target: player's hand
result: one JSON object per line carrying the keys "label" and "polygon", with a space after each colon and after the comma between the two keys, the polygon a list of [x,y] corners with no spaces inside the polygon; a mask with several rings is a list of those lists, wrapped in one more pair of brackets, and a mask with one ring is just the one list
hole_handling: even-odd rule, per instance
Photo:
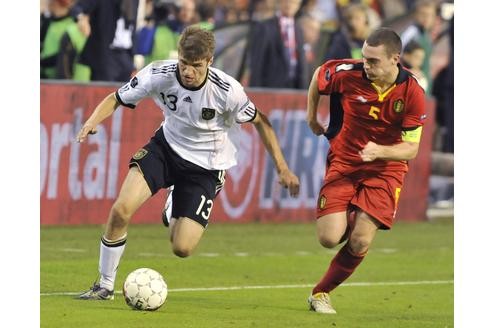
{"label": "player's hand", "polygon": [[76,138],[76,141],[80,143],[84,142],[88,134],[96,134],[97,132],[96,128],[94,125],[87,123],[85,123],[79,132]]}
{"label": "player's hand", "polygon": [[317,121],[317,119],[307,119],[307,121],[308,125],[313,133],[318,136],[323,134],[325,132],[326,128]]}
{"label": "player's hand", "polygon": [[294,174],[289,169],[285,169],[279,173],[279,184],[281,184],[284,188],[288,188],[289,189],[289,193],[292,197],[296,197],[299,193],[299,181],[298,177]]}
{"label": "player's hand", "polygon": [[369,162],[373,161],[379,157],[380,150],[380,146],[375,143],[371,141],[369,141],[365,146],[359,153],[359,154],[364,162]]}
{"label": "player's hand", "polygon": [[89,19],[89,16],[81,13],[81,14],[78,15],[77,20],[77,24],[80,31],[85,37],[89,37],[89,36],[91,33],[91,27]]}

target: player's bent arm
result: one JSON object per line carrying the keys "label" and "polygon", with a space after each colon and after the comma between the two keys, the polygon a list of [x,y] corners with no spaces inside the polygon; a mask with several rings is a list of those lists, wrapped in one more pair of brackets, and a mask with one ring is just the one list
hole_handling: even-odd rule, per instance
{"label": "player's bent arm", "polygon": [[306,118],[308,125],[314,134],[319,135],[323,134],[325,129],[317,120],[317,112],[320,96],[318,88],[318,75],[320,70],[319,66],[314,73],[308,89],[307,100],[307,113]]}
{"label": "player's bent arm", "polygon": [[120,104],[115,97],[115,93],[113,92],[102,101],[98,104],[94,111],[82,127],[77,136],[77,141],[82,142],[86,139],[87,135],[96,133],[96,126],[100,123],[106,118],[112,115],[115,110]]}
{"label": "player's bent arm", "polygon": [[394,145],[379,145],[371,141],[367,143],[363,150],[359,153],[364,162],[368,162],[377,159],[398,161],[403,160],[410,160],[415,158],[418,152],[422,129],[422,126],[405,131],[403,131],[402,142]]}
{"label": "player's bent arm", "polygon": [[275,133],[268,119],[261,111],[257,110],[257,114],[252,122],[255,126],[264,144],[266,149],[271,156],[273,160],[282,185],[287,188],[289,188],[290,196],[297,196],[299,189],[299,179],[292,172],[289,168],[286,162],[282,152]]}
{"label": "player's bent arm", "polygon": [[419,142],[414,142],[404,141],[398,144],[389,146],[379,145],[380,149],[377,156],[378,159],[397,161],[406,160],[411,160],[415,158],[418,152],[419,148]]}

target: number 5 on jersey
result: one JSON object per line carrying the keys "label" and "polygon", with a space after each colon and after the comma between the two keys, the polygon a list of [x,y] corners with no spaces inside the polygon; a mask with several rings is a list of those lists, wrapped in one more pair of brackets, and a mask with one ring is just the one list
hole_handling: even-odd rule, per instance
{"label": "number 5 on jersey", "polygon": [[378,113],[380,113],[380,108],[373,106],[371,106],[369,113],[369,115],[375,119],[375,120],[379,120]]}
{"label": "number 5 on jersey", "polygon": [[[213,203],[213,201],[209,199],[207,200],[205,196],[203,195],[201,195],[201,200],[200,205],[199,205],[197,210],[196,211],[196,215],[199,215],[201,212],[201,216],[204,218],[202,219],[208,220],[209,218]],[[205,205],[206,202],[206,207],[205,211],[202,211],[202,210]]]}

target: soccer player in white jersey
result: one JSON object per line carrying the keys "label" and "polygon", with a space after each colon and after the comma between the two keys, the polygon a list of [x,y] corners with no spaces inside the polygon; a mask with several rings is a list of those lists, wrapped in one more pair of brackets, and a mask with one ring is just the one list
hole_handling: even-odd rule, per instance
{"label": "soccer player in white jersey", "polygon": [[219,70],[211,67],[215,45],[213,33],[191,25],[183,31],[179,41],[179,60],[156,61],[148,65],[127,83],[115,92],[108,95],[96,108],[77,135],[77,142],[84,142],[89,134],[96,133],[96,126],[115,111],[120,106],[134,108],[139,101],[146,97],[152,97],[166,118],[149,143],[135,153],[129,164],[129,170],[117,198],[110,211],[105,232],[101,239],[99,265],[100,278],[89,291],[82,293],[79,298],[89,300],[108,300],[114,298],[114,285],[118,266],[125,247],[128,225],[132,216],[141,205],[161,189],[174,186],[170,238],[174,254],[180,257],[188,257],[197,246],[205,230],[216,194],[222,189],[225,179],[225,170],[237,164],[235,154],[238,149],[240,124],[249,122],[254,124],[277,169],[280,184],[289,190],[290,195],[296,197],[299,191],[299,180],[288,167],[281,150],[274,131],[266,116],[249,100],[242,87],[236,80]]}

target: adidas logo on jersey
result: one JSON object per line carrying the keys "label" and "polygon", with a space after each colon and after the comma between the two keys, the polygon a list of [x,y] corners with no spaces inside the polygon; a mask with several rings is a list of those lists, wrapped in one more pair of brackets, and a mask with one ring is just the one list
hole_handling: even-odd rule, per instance
{"label": "adidas logo on jersey", "polygon": [[192,99],[188,96],[187,95],[184,99],[183,97],[183,101],[186,102],[192,103]]}

